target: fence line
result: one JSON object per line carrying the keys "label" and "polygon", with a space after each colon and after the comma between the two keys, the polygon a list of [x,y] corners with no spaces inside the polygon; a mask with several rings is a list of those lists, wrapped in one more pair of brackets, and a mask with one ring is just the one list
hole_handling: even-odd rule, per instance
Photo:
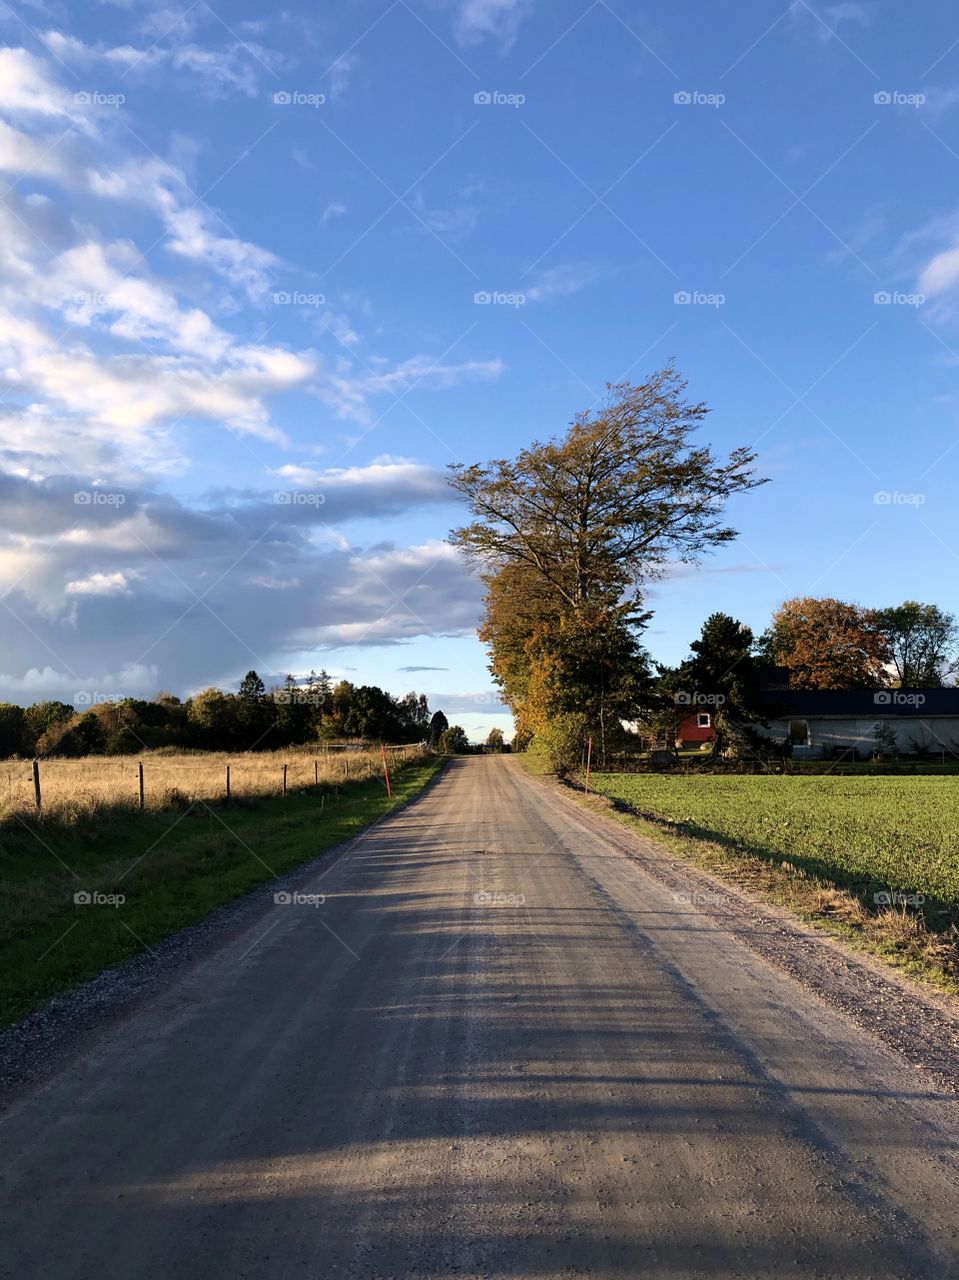
{"label": "fence line", "polygon": [[[389,772],[428,753],[427,743],[410,744],[380,744],[366,753],[349,752],[357,767],[341,752],[318,755],[308,751],[237,753],[225,761],[225,753],[177,755],[148,755],[140,760],[127,756],[67,758],[51,757],[29,761],[0,761],[0,815],[18,811],[94,810],[101,805],[126,805],[144,809],[172,802],[237,799],[239,795],[287,795],[292,791],[374,777],[376,761],[388,762]],[[32,781],[32,798],[26,790]]]}

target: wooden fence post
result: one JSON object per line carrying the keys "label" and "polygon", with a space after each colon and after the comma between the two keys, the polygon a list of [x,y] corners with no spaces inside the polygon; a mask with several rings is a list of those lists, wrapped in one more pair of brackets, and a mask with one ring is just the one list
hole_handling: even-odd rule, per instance
{"label": "wooden fence post", "polygon": [[226,800],[228,804],[231,798],[231,776],[230,765],[226,765]]}
{"label": "wooden fence post", "polygon": [[282,793],[285,798],[287,794],[287,771],[288,767],[285,763],[283,766],[283,770]]}
{"label": "wooden fence post", "polygon": [[589,786],[592,746],[592,740],[591,736],[588,740],[586,765],[585,786],[585,793],[588,794],[589,790]]}
{"label": "wooden fence post", "polygon": [[314,759],[314,784],[318,786],[318,763],[317,759]]}
{"label": "wooden fence post", "polygon": [[385,748],[385,747],[381,742],[381,750],[383,766],[386,784],[388,798],[391,798],[391,790],[390,779]]}
{"label": "wooden fence post", "polygon": [[38,811],[41,807],[41,792],[39,772],[39,763],[37,759],[34,759],[32,764],[33,778],[35,794],[35,804]]}
{"label": "wooden fence post", "polygon": [[345,759],[345,772],[346,780],[350,780],[350,766],[349,759],[347,756]]}
{"label": "wooden fence post", "polygon": [[138,784],[139,808],[142,812],[144,808],[144,767],[142,761],[138,763]]}

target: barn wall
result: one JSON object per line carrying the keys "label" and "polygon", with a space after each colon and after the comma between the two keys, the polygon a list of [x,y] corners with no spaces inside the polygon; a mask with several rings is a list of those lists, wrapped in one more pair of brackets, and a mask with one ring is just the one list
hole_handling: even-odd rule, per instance
{"label": "barn wall", "polygon": [[[869,755],[874,750],[876,725],[881,723],[890,725],[894,731],[899,749],[907,754],[923,748],[936,752],[943,751],[959,754],[959,716],[949,717],[896,716],[861,719],[805,716],[794,719],[806,719],[810,730],[810,746],[793,748],[796,758],[815,758],[829,754],[834,746],[855,746],[862,754]],[[771,720],[767,728],[758,727],[760,732],[777,740],[783,740],[788,736],[790,720]]]}

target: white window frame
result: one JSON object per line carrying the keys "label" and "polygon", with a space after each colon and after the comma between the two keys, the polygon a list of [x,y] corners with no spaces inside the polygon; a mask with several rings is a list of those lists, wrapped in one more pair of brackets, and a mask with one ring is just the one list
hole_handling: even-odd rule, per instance
{"label": "white window frame", "polygon": [[697,728],[712,728],[712,718],[710,713],[699,712],[697,715]]}

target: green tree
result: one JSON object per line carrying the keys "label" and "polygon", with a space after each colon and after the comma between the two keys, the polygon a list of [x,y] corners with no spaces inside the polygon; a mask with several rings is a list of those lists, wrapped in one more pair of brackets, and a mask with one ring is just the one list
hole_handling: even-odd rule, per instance
{"label": "green tree", "polygon": [[10,757],[23,751],[30,739],[24,710],[18,704],[0,703],[0,757]]}
{"label": "green tree", "polygon": [[902,605],[879,610],[878,626],[886,641],[889,661],[895,673],[895,685],[904,688],[941,687],[945,677],[955,672],[959,632],[954,615],[944,611],[937,606],[906,600]]}
{"label": "green tree", "polygon": [[709,616],[704,623],[699,638],[690,644],[691,656],[666,683],[679,715],[701,710],[710,713],[715,733],[713,752],[719,754],[736,739],[741,745],[752,736],[750,727],[764,723],[765,711],[759,695],[758,663],[754,655],[755,641],[750,628],[721,611]]}
{"label": "green tree", "polygon": [[348,737],[395,742],[401,740],[404,735],[396,701],[380,688],[373,686],[360,686],[353,689],[348,710],[343,721],[343,731]]}
{"label": "green tree", "polygon": [[324,721],[332,709],[332,682],[325,669],[318,674],[312,669],[307,678],[305,687],[310,713],[312,736],[318,737],[322,734]]}
{"label": "green tree", "polygon": [[188,721],[197,734],[199,745],[214,750],[231,750],[237,745],[237,715],[236,698],[215,688],[207,688],[188,703]]}
{"label": "green tree", "polygon": [[347,732],[344,726],[348,716],[355,689],[353,684],[346,680],[340,680],[331,690],[330,706],[328,716],[324,725],[325,735],[331,737],[343,737]]}
{"label": "green tree", "polygon": [[426,695],[410,692],[398,700],[397,711],[402,735],[405,740],[413,741],[426,737],[430,724],[430,712]]}
{"label": "green tree", "polygon": [[53,723],[38,742],[38,753],[45,755],[62,756],[74,758],[105,753],[106,736],[100,720],[92,710],[82,714],[77,714],[68,722],[58,721]]}
{"label": "green tree", "polygon": [[310,702],[311,695],[308,687],[300,686],[292,674],[287,674],[282,688],[272,690],[273,704],[274,731],[270,739],[274,746],[304,744],[314,736],[314,709]]}
{"label": "green tree", "polygon": [[[617,611],[600,608],[587,615],[582,611],[560,617],[554,627],[537,629],[527,645],[530,667],[529,687],[524,705],[525,718],[541,735],[551,723],[558,730],[552,736],[556,749],[550,752],[555,768],[570,767],[578,761],[587,737],[593,736],[597,761],[605,762],[609,751],[618,746],[623,734],[623,723],[636,719],[649,699],[651,682],[648,658],[638,639],[638,623],[628,624]],[[560,719],[566,728],[559,729]]]}
{"label": "green tree", "polygon": [[255,670],[250,670],[240,683],[236,700],[237,724],[242,748],[249,750],[274,748],[277,744],[272,732],[276,721],[275,706],[267,694],[264,683]]}
{"label": "green tree", "polygon": [[464,729],[458,725],[452,725],[441,734],[439,749],[444,754],[468,754],[471,750],[469,741]]}
{"label": "green tree", "polygon": [[497,753],[503,752],[505,748],[505,742],[502,730],[498,727],[493,726],[489,732],[485,744],[488,750]]}
{"label": "green tree", "polygon": [[428,737],[430,747],[434,750],[438,749],[440,740],[442,735],[449,727],[448,719],[442,711],[438,710],[433,715],[430,722]]}
{"label": "green tree", "polygon": [[73,718],[75,712],[73,706],[60,701],[52,700],[32,704],[24,711],[25,727],[25,737],[24,750],[31,755],[36,753],[39,740],[54,724],[64,724]]}

